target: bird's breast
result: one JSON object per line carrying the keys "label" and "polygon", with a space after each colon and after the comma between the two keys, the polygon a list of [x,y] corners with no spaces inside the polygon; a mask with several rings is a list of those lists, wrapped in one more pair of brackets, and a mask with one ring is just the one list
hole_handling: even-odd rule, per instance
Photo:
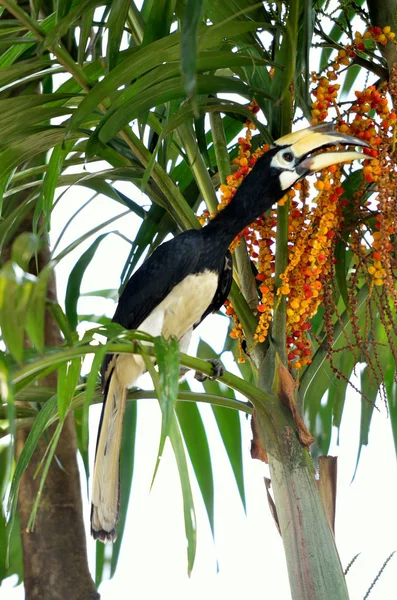
{"label": "bird's breast", "polygon": [[200,320],[205,311],[211,303],[216,291],[218,283],[218,274],[208,270],[201,273],[189,275],[182,281],[177,284],[170,292],[156,307],[141,324],[138,329],[154,336],[162,335],[167,338],[174,336],[179,340],[191,329],[196,322]]}
{"label": "bird's breast", "polygon": [[[200,319],[213,300],[218,284],[218,273],[207,270],[202,273],[194,274],[188,276],[174,287],[171,291],[156,307],[140,325],[138,329],[147,333],[154,337],[162,335],[166,338],[173,336],[179,341],[193,326]],[[107,369],[108,375],[115,366],[121,387],[131,388],[138,378],[145,370],[145,363],[140,355],[124,354],[126,355],[117,355],[116,359],[112,360]]]}
{"label": "bird's breast", "polygon": [[164,319],[161,333],[167,338],[174,335],[178,340],[200,319],[213,300],[218,284],[218,274],[211,271],[206,271],[202,273],[190,275],[174,287],[170,293],[159,306],[164,312]]}

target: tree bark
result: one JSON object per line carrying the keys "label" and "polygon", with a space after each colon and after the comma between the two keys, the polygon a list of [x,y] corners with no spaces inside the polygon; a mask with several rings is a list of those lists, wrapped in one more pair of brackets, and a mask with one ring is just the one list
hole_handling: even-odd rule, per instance
{"label": "tree bark", "polygon": [[[93,600],[100,597],[96,589],[88,568],[85,532],[82,514],[81,488],[77,463],[77,443],[73,415],[67,417],[56,451],[57,461],[53,461],[48,473],[38,509],[34,531],[27,533],[26,528],[37,493],[41,477],[34,478],[35,471],[44,454],[53,429],[49,429],[39,442],[28,467],[21,480],[18,502],[20,518],[24,567],[24,581],[27,600]],[[45,342],[48,347],[61,344],[63,340],[58,326],[47,311],[45,326]],[[38,270],[33,259],[30,272],[36,274],[47,264],[50,255],[47,244],[38,256]],[[16,446],[16,458],[19,457],[29,432],[29,427],[17,431]],[[48,298],[55,300],[57,295],[54,275],[49,283]],[[41,385],[50,386],[56,389],[56,372],[41,381]],[[19,229],[18,234],[32,229],[30,220],[26,220]],[[10,245],[3,251],[3,259],[7,260],[10,256]]]}
{"label": "tree bark", "polygon": [[[389,25],[394,32],[395,30],[395,18],[397,7],[397,0],[382,0],[380,3],[379,0],[367,0],[370,19],[372,26],[376,26],[382,28]],[[388,63],[389,71],[391,71],[392,67],[397,60],[397,53],[395,45],[389,41],[386,45],[378,44],[378,48],[381,53],[387,62]]]}

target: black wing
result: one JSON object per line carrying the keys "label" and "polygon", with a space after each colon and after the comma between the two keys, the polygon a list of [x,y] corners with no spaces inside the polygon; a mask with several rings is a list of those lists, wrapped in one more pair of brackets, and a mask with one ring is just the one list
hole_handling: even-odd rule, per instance
{"label": "black wing", "polygon": [[120,297],[119,302],[112,320],[120,324],[127,329],[138,329],[141,324],[155,308],[170,292],[174,287],[190,274],[200,272],[201,268],[200,261],[203,243],[200,231],[189,230],[158,247],[153,253],[131,277]]}
{"label": "black wing", "polygon": [[[202,265],[200,261],[202,256],[203,242],[201,231],[190,230],[160,245],[153,253],[130,278],[120,298],[112,321],[120,324],[127,329],[137,329],[162,300],[168,295],[173,288],[187,276],[202,271]],[[112,354],[106,354],[101,367],[102,384],[103,393],[110,378]]]}
{"label": "black wing", "polygon": [[213,299],[210,305],[204,313],[201,318],[193,327],[196,327],[210,314],[219,310],[226,300],[231,288],[233,277],[233,264],[231,252],[229,251],[225,254],[223,267],[219,275],[219,280],[217,289]]}

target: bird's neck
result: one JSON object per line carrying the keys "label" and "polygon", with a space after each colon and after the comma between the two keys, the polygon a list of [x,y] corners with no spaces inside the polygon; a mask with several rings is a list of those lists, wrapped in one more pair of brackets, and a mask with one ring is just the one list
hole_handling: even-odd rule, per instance
{"label": "bird's neck", "polygon": [[270,177],[266,182],[262,170],[253,168],[248,178],[243,181],[230,203],[211,221],[204,227],[203,232],[204,237],[210,236],[212,245],[217,239],[218,245],[223,247],[225,252],[235,237],[246,227],[266,211],[276,202],[281,198],[282,193],[277,179]]}

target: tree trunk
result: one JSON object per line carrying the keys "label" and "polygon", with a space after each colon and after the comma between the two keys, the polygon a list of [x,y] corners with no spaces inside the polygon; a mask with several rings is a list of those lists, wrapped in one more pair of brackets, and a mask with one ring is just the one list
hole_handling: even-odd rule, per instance
{"label": "tree trunk", "polygon": [[[27,600],[92,600],[100,597],[96,589],[88,568],[85,533],[82,512],[81,490],[77,460],[77,443],[73,416],[71,413],[66,419],[56,452],[57,461],[54,460],[50,468],[41,497],[33,532],[27,532],[26,528],[39,486],[40,477],[34,478],[35,472],[44,454],[53,429],[49,429],[39,442],[32,458],[21,480],[18,503],[20,517],[24,568],[24,581]],[[47,310],[45,328],[45,346],[59,345],[63,341],[58,326]],[[29,271],[35,274],[47,264],[49,256],[48,245],[38,255],[38,270],[33,259]],[[30,429],[24,428],[17,432],[16,447],[16,458],[19,457]],[[41,381],[41,385],[56,388],[56,372]],[[48,298],[56,300],[55,276],[49,282]],[[31,221],[27,219],[16,235],[31,230]],[[10,256],[10,244],[3,251],[3,259],[7,260]]]}

